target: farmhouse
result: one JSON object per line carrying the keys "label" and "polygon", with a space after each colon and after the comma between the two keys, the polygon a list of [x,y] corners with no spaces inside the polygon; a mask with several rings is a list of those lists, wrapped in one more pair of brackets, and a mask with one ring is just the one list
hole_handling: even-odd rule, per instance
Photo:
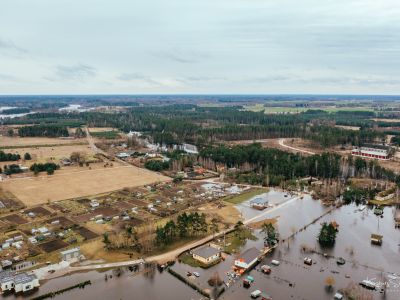
{"label": "farmhouse", "polygon": [[388,150],[384,149],[373,148],[363,147],[357,148],[359,147],[355,147],[352,151],[352,155],[355,156],[363,157],[368,158],[372,158],[380,160],[385,160],[389,159],[389,155]]}
{"label": "farmhouse", "polygon": [[61,259],[64,261],[68,261],[78,259],[80,255],[80,248],[78,247],[63,251],[60,252],[61,256]]}
{"label": "farmhouse", "polygon": [[22,292],[26,292],[34,289],[35,288],[40,286],[38,278],[32,274],[22,273],[16,274],[8,271],[4,271],[0,273],[0,283],[2,292],[10,291],[14,290],[16,294],[17,293]]}
{"label": "farmhouse", "polygon": [[208,246],[203,246],[193,250],[192,253],[193,258],[198,261],[206,265],[209,265],[214,263],[220,260],[221,256],[221,251],[215,248],[211,247],[207,245]]}
{"label": "farmhouse", "polygon": [[243,271],[245,271],[249,269],[256,264],[257,261],[260,254],[260,252],[257,248],[253,247],[240,254],[240,258],[239,258],[234,262],[235,266]]}

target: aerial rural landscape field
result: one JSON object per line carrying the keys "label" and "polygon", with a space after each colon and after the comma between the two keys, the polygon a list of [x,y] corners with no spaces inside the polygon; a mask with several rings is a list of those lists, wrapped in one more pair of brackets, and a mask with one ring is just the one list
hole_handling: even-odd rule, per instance
{"label": "aerial rural landscape field", "polygon": [[[399,101],[359,100],[357,104],[344,98],[336,110],[337,100],[290,100],[273,109],[275,101],[262,98],[246,102],[242,99],[208,99],[172,100],[168,105],[149,97],[145,101],[132,97],[129,105],[120,106],[117,99],[111,99],[107,111],[78,100],[65,104],[68,110],[35,108],[29,114],[15,118],[1,118],[1,142],[0,223],[2,244],[1,261],[4,269],[18,270],[35,289],[23,295],[40,299],[57,290],[60,285],[68,289],[76,284],[87,285],[80,275],[89,272],[92,278],[103,276],[121,278],[106,285],[123,284],[130,273],[157,276],[157,290],[171,277],[188,284],[182,290],[186,298],[196,294],[203,298],[242,299],[250,287],[266,299],[280,295],[288,298],[298,293],[308,298],[330,299],[332,293],[354,299],[372,299],[383,293],[390,299],[396,299],[395,293],[379,284],[379,280],[389,280],[394,285],[398,277],[394,261],[378,260],[371,262],[362,249],[367,247],[374,256],[389,257],[397,255],[398,249],[400,161],[398,152],[400,123],[396,117],[400,112]],[[356,246],[350,241],[355,238],[345,228],[357,227],[361,238]],[[103,290],[88,288],[84,290],[90,298]],[[18,104],[29,108],[31,101],[29,97],[18,100]],[[14,98],[4,98],[10,107],[14,104]],[[315,286],[312,291],[302,288],[303,284]],[[301,282],[302,272],[307,272],[307,281]],[[282,282],[288,283],[288,288],[282,288]],[[262,291],[265,284],[269,295]],[[73,290],[64,295],[69,298]]]}
{"label": "aerial rural landscape field", "polygon": [[185,1],[79,0],[2,0],[0,6],[0,300],[246,300],[400,300],[400,0],[217,0]]}

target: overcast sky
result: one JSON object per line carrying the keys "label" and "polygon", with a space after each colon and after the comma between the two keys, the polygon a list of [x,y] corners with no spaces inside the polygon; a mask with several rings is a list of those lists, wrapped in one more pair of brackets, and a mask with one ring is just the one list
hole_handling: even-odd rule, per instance
{"label": "overcast sky", "polygon": [[0,94],[84,94],[193,93],[303,93],[400,94],[400,0],[106,0],[0,0]]}

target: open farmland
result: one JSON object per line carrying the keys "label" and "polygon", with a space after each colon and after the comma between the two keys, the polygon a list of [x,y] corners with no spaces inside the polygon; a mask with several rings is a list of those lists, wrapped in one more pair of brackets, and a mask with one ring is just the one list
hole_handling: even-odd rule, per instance
{"label": "open farmland", "polygon": [[84,170],[72,172],[58,172],[51,176],[28,177],[24,178],[13,179],[2,182],[3,188],[13,194],[27,206],[31,206],[66,199],[80,197],[108,192],[126,187],[131,187],[144,185],[159,181],[165,181],[169,178],[150,171],[131,166],[117,166],[110,168],[84,169]]}
{"label": "open farmland", "polygon": [[0,136],[0,149],[15,148],[19,148],[37,146],[45,147],[57,145],[66,145],[70,144],[74,145],[81,144],[87,144],[86,139],[65,139],[57,138],[35,137],[14,137]]}
{"label": "open farmland", "polygon": [[[8,149],[3,150],[8,153],[13,153],[20,154],[22,158],[25,153],[30,153],[32,157],[32,161],[26,161],[25,164],[32,164],[36,162],[45,163],[43,162],[48,162],[52,161],[58,163],[59,160],[63,158],[69,158],[72,152],[81,152],[86,154],[90,159],[95,153],[89,145],[82,145],[64,145],[48,147],[32,147]],[[10,162],[4,162],[9,163]]]}

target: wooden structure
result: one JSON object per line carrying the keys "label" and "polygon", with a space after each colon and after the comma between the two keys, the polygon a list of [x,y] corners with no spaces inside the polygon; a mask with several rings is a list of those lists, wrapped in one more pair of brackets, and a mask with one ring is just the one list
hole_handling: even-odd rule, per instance
{"label": "wooden structure", "polygon": [[382,245],[383,237],[382,235],[375,234],[371,234],[371,243],[377,245]]}

